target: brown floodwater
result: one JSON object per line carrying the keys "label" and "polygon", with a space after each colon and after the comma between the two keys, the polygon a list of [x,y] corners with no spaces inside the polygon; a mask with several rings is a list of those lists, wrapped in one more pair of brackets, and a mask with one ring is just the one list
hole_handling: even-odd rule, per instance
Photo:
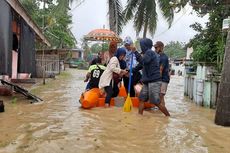
{"label": "brown floodwater", "polygon": [[96,108],[89,110],[84,110],[79,107],[78,99],[85,86],[84,80],[85,71],[73,70],[67,70],[71,75],[67,75],[61,76],[55,80],[50,80],[46,86],[32,87],[34,93],[41,97],[45,101],[38,103],[32,104],[23,97],[17,95],[12,98],[8,97],[1,97],[5,102],[6,112],[0,114],[0,153],[92,153],[96,152],[115,153],[175,153],[230,153],[230,128],[221,127],[214,124],[214,119],[215,111],[197,106],[183,96],[183,78],[179,77],[173,76],[170,83],[166,97],[166,105],[171,114],[171,117],[166,117],[158,111],[146,111],[143,116],[137,115],[137,109],[133,109],[130,113],[123,112],[121,108],[116,107],[106,108]]}

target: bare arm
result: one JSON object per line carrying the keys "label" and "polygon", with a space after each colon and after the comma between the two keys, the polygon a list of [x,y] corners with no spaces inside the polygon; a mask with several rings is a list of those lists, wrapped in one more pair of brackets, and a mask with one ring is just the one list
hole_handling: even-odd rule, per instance
{"label": "bare arm", "polygon": [[89,78],[90,78],[91,74],[89,71],[86,75],[86,77],[84,81],[84,82],[88,82]]}
{"label": "bare arm", "polygon": [[164,71],[164,66],[162,65],[160,65],[160,75],[162,78],[163,69]]}

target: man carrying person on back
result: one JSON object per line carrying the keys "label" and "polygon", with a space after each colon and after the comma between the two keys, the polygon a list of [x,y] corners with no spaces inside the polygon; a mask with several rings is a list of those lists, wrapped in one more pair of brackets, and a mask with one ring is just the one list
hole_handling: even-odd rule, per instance
{"label": "man carrying person on back", "polygon": [[164,50],[164,45],[161,41],[157,41],[154,46],[155,47],[155,51],[160,55],[160,62],[159,60],[160,67],[160,71],[161,79],[162,83],[161,84],[160,97],[161,105],[165,106],[165,102],[164,97],[167,91],[167,87],[170,80],[169,63],[168,56],[164,53],[163,48]]}
{"label": "man carrying person on back", "polygon": [[149,102],[156,105],[162,113],[163,113],[167,116],[171,116],[170,115],[166,107],[165,106],[160,104],[160,94],[161,80],[159,64],[159,59],[158,54],[151,49],[153,45],[152,40],[147,38],[140,40],[140,44],[142,52],[144,55],[141,62],[140,60],[140,62],[142,65],[142,80],[143,84],[144,84],[139,96],[140,103],[139,104],[139,114],[143,115],[144,106],[144,102]]}

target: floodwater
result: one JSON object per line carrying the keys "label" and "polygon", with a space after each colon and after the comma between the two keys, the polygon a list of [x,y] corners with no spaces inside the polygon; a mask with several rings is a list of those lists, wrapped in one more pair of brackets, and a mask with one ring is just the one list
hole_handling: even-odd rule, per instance
{"label": "floodwater", "polygon": [[166,105],[171,113],[171,117],[166,117],[158,111],[146,111],[143,116],[137,115],[137,109],[133,109],[132,113],[124,113],[121,108],[114,107],[108,108],[96,108],[89,110],[84,110],[79,107],[78,99],[85,86],[83,82],[85,71],[73,70],[69,70],[71,76],[60,77],[55,80],[51,80],[45,87],[39,87],[32,92],[44,99],[44,102],[33,104],[18,95],[14,98],[3,98],[5,101],[6,113],[0,113],[0,153],[92,153],[96,152],[101,153],[172,153],[230,153],[230,128],[225,128],[214,124],[214,119],[215,111],[199,107],[183,97],[183,78],[174,76],[171,80],[166,98]]}

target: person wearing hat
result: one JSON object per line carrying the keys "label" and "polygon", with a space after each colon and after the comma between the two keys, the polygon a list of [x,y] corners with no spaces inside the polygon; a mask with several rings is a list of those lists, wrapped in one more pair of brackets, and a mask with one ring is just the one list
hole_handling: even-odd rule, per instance
{"label": "person wearing hat", "polygon": [[169,60],[167,55],[164,52],[164,46],[163,42],[159,41],[157,41],[154,46],[155,50],[160,56],[160,61],[159,59],[160,67],[160,71],[161,79],[162,83],[161,84],[160,97],[161,105],[165,106],[165,102],[164,97],[167,91],[167,87],[170,80],[169,64]]}
{"label": "person wearing hat", "polygon": [[144,102],[148,102],[148,101],[158,107],[161,112],[165,114],[165,116],[170,116],[170,115],[166,107],[160,104],[160,94],[161,80],[159,64],[159,58],[157,53],[152,50],[152,48],[153,44],[151,39],[145,38],[140,41],[140,44],[143,56],[142,61],[140,62],[142,65],[142,77],[141,81],[143,82],[143,86],[140,93],[139,98],[139,114],[141,114],[142,116],[144,109]]}
{"label": "person wearing hat", "polygon": [[[137,52],[135,47],[133,46],[133,42],[131,38],[132,37],[127,36],[124,41],[124,46],[126,50],[126,55],[125,59],[126,63],[126,69],[129,70],[130,68],[132,56],[133,53],[133,61],[132,68],[134,68],[138,65],[138,61],[137,60],[138,56],[140,56],[138,52]],[[131,83],[130,95],[131,97],[135,97],[135,94],[134,85],[138,83],[141,78],[141,76],[140,72],[133,71]],[[124,76],[123,79],[124,81],[124,85],[126,89],[127,92],[128,90],[129,78],[128,76]]]}

